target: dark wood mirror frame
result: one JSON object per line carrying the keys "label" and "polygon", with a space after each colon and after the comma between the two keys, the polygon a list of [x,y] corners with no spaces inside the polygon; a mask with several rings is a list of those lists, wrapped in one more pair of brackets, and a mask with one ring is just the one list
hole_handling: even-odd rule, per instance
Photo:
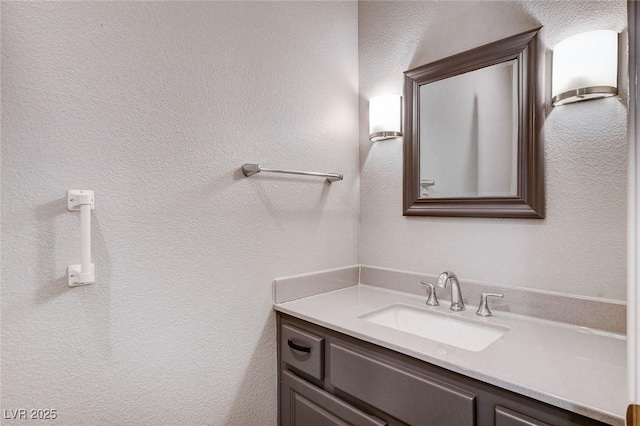
{"label": "dark wood mirror frame", "polygon": [[[538,39],[538,28],[461,53],[405,72],[404,91],[404,137],[403,208],[405,216],[449,216],[515,218],[544,218],[544,146],[542,132],[544,117],[544,88],[542,84],[544,49]],[[419,198],[420,160],[419,89],[422,85],[514,59],[518,62],[518,115],[517,194],[512,197]]]}

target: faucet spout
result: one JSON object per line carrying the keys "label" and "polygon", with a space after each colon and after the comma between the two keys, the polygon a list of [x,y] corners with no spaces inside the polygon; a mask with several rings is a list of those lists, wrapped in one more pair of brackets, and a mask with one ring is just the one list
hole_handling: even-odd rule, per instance
{"label": "faucet spout", "polygon": [[450,271],[446,271],[441,274],[438,278],[436,285],[442,288],[446,288],[448,282],[451,282],[451,304],[450,309],[454,311],[461,311],[465,310],[465,307],[459,282],[456,274]]}

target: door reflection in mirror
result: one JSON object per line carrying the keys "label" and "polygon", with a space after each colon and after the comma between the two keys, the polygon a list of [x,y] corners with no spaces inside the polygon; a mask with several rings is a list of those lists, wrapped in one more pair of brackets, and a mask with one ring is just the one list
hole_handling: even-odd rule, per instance
{"label": "door reflection in mirror", "polygon": [[419,87],[420,169],[420,180],[436,182],[426,191],[421,191],[420,198],[477,197],[505,197],[517,195],[518,103],[518,65],[515,59],[423,85]]}

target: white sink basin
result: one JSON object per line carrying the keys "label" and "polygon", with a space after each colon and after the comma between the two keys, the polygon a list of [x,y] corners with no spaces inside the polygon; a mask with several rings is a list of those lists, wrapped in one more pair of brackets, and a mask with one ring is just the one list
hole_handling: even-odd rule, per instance
{"label": "white sink basin", "polygon": [[446,344],[471,351],[481,351],[498,339],[507,332],[508,328],[460,317],[455,315],[432,311],[402,304],[395,304],[360,316],[361,319]]}

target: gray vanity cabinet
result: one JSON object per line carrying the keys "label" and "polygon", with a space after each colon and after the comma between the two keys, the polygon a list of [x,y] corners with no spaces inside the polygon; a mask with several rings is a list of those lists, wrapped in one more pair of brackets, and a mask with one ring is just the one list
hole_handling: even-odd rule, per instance
{"label": "gray vanity cabinet", "polygon": [[399,353],[318,326],[278,312],[277,318],[278,324],[279,424],[283,426],[332,426],[336,425],[377,426],[383,425],[484,426],[575,426],[606,425],[597,421],[467,377]]}

